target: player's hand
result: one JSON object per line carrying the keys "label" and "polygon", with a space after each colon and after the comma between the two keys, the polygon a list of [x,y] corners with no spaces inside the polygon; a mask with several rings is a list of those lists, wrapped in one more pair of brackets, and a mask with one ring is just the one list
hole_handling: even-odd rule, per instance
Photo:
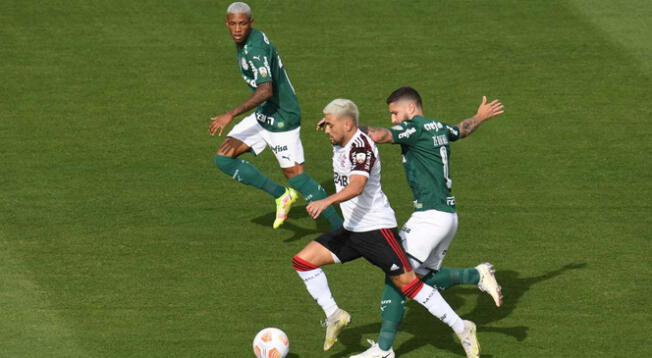
{"label": "player's hand", "polygon": [[316,128],[316,130],[319,131],[324,129],[325,123],[325,118],[323,118],[317,123]]}
{"label": "player's hand", "polygon": [[211,119],[211,123],[209,126],[209,132],[211,136],[214,136],[217,131],[219,137],[221,136],[223,131],[225,127],[229,125],[233,119],[232,115],[228,113],[225,113]]}
{"label": "player's hand", "polygon": [[324,210],[329,206],[326,200],[318,200],[310,203],[306,206],[306,209],[308,213],[313,219],[317,219]]}
{"label": "player's hand", "polygon": [[504,113],[504,107],[502,103],[497,99],[487,104],[487,97],[483,96],[482,102],[478,108],[475,118],[481,120],[485,120],[498,115]]}

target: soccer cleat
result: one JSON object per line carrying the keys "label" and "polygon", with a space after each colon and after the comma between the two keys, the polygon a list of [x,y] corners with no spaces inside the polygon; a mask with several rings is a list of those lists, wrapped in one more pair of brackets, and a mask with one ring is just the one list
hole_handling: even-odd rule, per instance
{"label": "soccer cleat", "polygon": [[298,199],[298,193],[293,188],[287,188],[283,195],[276,199],[275,198],[276,206],[276,216],[275,220],[273,224],[273,228],[276,229],[282,225],[288,217],[290,211],[293,203]]}
{"label": "soccer cleat", "polygon": [[476,326],[473,322],[465,320],[464,323],[464,330],[461,334],[457,334],[458,337],[466,353],[467,358],[480,358],[480,346],[477,338],[476,331]]}
{"label": "soccer cleat", "polygon": [[382,350],[377,343],[370,339],[366,340],[371,346],[369,349],[357,355],[350,356],[349,358],[395,358],[395,354],[392,348],[386,351]]}
{"label": "soccer cleat", "polygon": [[337,338],[341,332],[351,321],[351,317],[349,313],[343,310],[338,308],[338,310],[330,316],[327,319],[325,323],[326,327],[326,334],[324,344],[324,351],[328,350],[337,342]]}
{"label": "soccer cleat", "polygon": [[478,287],[481,291],[486,292],[493,298],[497,307],[500,307],[502,304],[502,299],[501,286],[498,284],[494,274],[495,271],[492,264],[487,262],[481,264],[476,267],[480,275],[480,279],[478,285]]}

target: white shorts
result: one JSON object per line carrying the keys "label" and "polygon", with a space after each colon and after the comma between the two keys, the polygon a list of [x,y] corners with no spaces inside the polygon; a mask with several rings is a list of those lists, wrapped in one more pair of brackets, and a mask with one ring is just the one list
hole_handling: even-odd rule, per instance
{"label": "white shorts", "polygon": [[264,150],[266,146],[270,147],[277,159],[281,168],[288,168],[304,162],[304,156],[302,144],[300,138],[300,127],[286,132],[271,132],[262,127],[258,122],[254,112],[243,119],[236,125],[232,129],[227,135],[243,142],[251,148],[256,155],[260,154]]}
{"label": "white shorts", "polygon": [[439,270],[442,264],[451,243],[457,230],[458,222],[458,217],[456,213],[451,213],[435,210],[415,211],[404,225],[399,233],[401,238],[403,247],[407,254],[416,273],[424,275],[432,271]]}

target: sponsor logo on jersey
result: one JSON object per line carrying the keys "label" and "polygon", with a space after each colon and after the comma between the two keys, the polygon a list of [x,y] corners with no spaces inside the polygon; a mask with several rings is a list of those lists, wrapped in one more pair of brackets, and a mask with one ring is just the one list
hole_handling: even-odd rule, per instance
{"label": "sponsor logo on jersey", "polygon": [[246,59],[243,56],[241,59],[241,66],[244,71],[245,69],[245,71],[249,69]]}
{"label": "sponsor logo on jersey", "polygon": [[288,150],[288,146],[287,145],[281,146],[282,145],[277,145],[273,147],[271,147],[271,150],[275,153],[277,153]]}
{"label": "sponsor logo on jersey", "polygon": [[268,72],[266,68],[264,67],[260,67],[258,70],[259,73],[262,78],[266,78],[268,76]]}
{"label": "sponsor logo on jersey", "polygon": [[334,183],[337,185],[343,186],[344,187],[348,185],[348,181],[349,179],[347,175],[342,175],[338,173],[334,173]]}
{"label": "sponsor logo on jersey", "polygon": [[395,264],[394,262],[390,268],[390,271],[395,271],[400,269],[400,267]]}
{"label": "sponsor logo on jersey", "polygon": [[392,129],[397,130],[401,130],[404,128],[400,125],[396,125],[392,127]]}
{"label": "sponsor logo on jersey", "polygon": [[416,129],[414,128],[410,128],[408,129],[402,133],[401,132],[398,136],[399,139],[407,138],[406,139],[410,137],[410,136],[416,132]]}
{"label": "sponsor logo on jersey", "polygon": [[446,201],[447,205],[451,206],[455,206],[456,202],[455,197],[447,197]]}
{"label": "sponsor logo on jersey", "polygon": [[448,130],[455,136],[458,136],[458,130],[455,129],[455,128],[448,126],[447,125]]}
{"label": "sponsor logo on jersey", "polygon": [[443,127],[443,125],[441,123],[437,122],[431,122],[433,121],[426,123],[423,127],[424,129],[429,131],[442,129]]}

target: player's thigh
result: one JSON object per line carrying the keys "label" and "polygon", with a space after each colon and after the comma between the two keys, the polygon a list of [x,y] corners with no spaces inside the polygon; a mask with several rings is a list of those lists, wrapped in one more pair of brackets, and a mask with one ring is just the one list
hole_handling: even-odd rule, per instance
{"label": "player's thigh", "polygon": [[235,157],[247,151],[251,150],[257,155],[265,149],[266,145],[265,139],[263,133],[264,129],[259,125],[254,113],[246,117],[233,127],[227,135],[227,137],[218,150],[217,154]]}
{"label": "player's thigh", "polygon": [[342,228],[340,228],[324,234],[315,239],[314,242],[322,246],[329,251],[332,258],[332,262],[337,263],[343,263],[357,259],[361,256],[359,252],[352,247],[350,238],[352,233]]}
{"label": "player's thigh", "polygon": [[275,156],[281,168],[292,168],[301,165],[301,167],[296,170],[303,169],[302,165],[304,162],[304,153],[302,143],[300,137],[300,127],[292,130],[283,132],[277,132],[265,131],[263,134],[265,140]]}
{"label": "player's thigh", "polygon": [[351,241],[354,248],[369,262],[383,270],[388,277],[397,276],[412,271],[412,269],[398,239],[398,234],[395,228],[388,229],[372,230],[374,231],[352,233]]}
{"label": "player's thigh", "polygon": [[445,258],[448,252],[450,246],[455,236],[457,229],[458,223],[458,219],[457,214],[453,213],[449,215],[448,224],[448,230],[422,265],[422,268],[433,271],[438,271],[442,265]]}
{"label": "player's thigh", "polygon": [[220,155],[226,156],[234,158],[252,149],[246,144],[238,139],[231,137],[227,136],[218,149],[216,153]]}
{"label": "player's thigh", "polygon": [[422,211],[414,212],[402,228],[400,234],[401,238],[401,242],[408,256],[422,263],[426,261],[431,254],[449,235],[449,233],[456,227],[454,222],[455,214],[442,212],[434,210],[427,211]]}

